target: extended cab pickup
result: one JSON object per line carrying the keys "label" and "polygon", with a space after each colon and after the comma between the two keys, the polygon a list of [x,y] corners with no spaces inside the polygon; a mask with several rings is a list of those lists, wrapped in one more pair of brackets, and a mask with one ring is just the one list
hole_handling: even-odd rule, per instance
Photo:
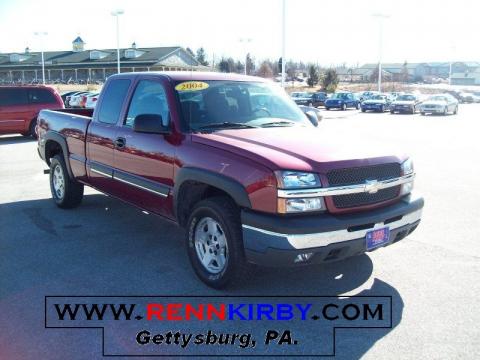
{"label": "extended cab pickup", "polygon": [[423,199],[412,194],[414,175],[412,162],[407,156],[392,154],[383,149],[343,143],[338,138],[325,136],[321,128],[316,128],[310,114],[305,115],[278,85],[260,78],[229,74],[187,72],[114,74],[106,82],[94,111],[78,110],[41,111],[38,120],[38,152],[50,167],[50,185],[53,199],[60,208],[71,208],[81,204],[84,184],[171,220],[185,228],[189,258],[198,277],[207,284],[217,288],[246,278],[253,264],[273,266],[295,266],[342,259],[397,242],[412,232],[420,222]]}

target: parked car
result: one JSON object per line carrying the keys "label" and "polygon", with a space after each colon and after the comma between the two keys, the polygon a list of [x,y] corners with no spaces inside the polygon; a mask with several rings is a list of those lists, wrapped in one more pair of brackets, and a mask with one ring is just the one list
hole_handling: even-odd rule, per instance
{"label": "parked car", "polygon": [[66,92],[62,94],[61,93],[61,97],[63,101],[65,106],[67,107],[67,98],[69,99],[71,95],[75,94],[76,93],[78,92],[76,91],[68,91],[70,92]]}
{"label": "parked car", "polygon": [[350,92],[336,92],[330,97],[325,100],[325,109],[328,110],[335,108],[345,110],[348,108],[353,108],[360,109],[360,101]]}
{"label": "parked car", "polygon": [[99,93],[91,93],[87,95],[83,95],[82,98],[80,105],[80,107],[87,108],[95,108],[97,101],[98,101]]}
{"label": "parked car", "polygon": [[64,108],[63,100],[55,89],[47,86],[36,85],[34,86],[0,86],[0,135],[19,133],[25,136],[36,136],[35,131],[36,119],[41,109],[59,109]]}
{"label": "parked car", "polygon": [[454,114],[458,114],[458,101],[452,96],[448,94],[441,94],[439,95],[432,95],[426,100],[420,104],[420,111],[421,115],[425,115],[426,113],[437,114],[441,114],[445,115],[450,112]]}
{"label": "parked car", "polygon": [[[169,73],[124,73],[110,76],[102,90],[95,110],[71,109],[67,111],[40,111],[38,127],[38,153],[49,167],[51,193],[54,203],[61,208],[73,208],[81,203],[85,184],[172,221],[186,229],[186,249],[195,274],[209,286],[219,288],[239,280],[246,281],[253,264],[273,266],[298,266],[342,259],[396,243],[414,231],[420,223],[423,199],[411,193],[415,175],[411,158],[388,151],[364,138],[345,146],[344,137],[323,138],[305,115],[277,85],[266,80],[235,74],[175,72]],[[252,108],[249,96],[260,93],[271,98],[260,108]]]}
{"label": "parked car", "polygon": [[67,96],[68,102],[68,106],[72,108],[82,107],[81,106],[82,96],[90,94],[90,92],[77,92],[69,97],[69,99]]}
{"label": "parked car", "polygon": [[303,92],[299,93],[294,93],[295,95],[294,97],[292,96],[293,101],[298,105],[303,105],[311,107],[313,106],[313,93]]}
{"label": "parked car", "polygon": [[460,102],[465,103],[472,103],[474,102],[474,98],[473,94],[465,92],[463,92],[459,94],[460,98]]}
{"label": "parked car", "polygon": [[328,98],[327,93],[323,92],[317,92],[313,94],[312,99],[313,104],[312,102],[313,107],[325,106],[325,100]]}
{"label": "parked car", "polygon": [[367,100],[363,101],[361,104],[361,111],[364,112],[371,110],[373,111],[380,112],[388,111],[390,109],[390,105],[392,101],[390,97],[391,96],[389,96],[385,94],[376,94],[378,95],[374,95]]}
{"label": "parked car", "polygon": [[378,91],[364,91],[360,96],[360,101],[362,102],[371,98],[372,96],[380,94]]}
{"label": "parked car", "polygon": [[390,104],[390,111],[393,115],[395,112],[404,113],[409,113],[413,114],[416,112],[416,108],[419,103],[419,99],[413,94],[401,94],[403,95],[398,95],[396,99]]}

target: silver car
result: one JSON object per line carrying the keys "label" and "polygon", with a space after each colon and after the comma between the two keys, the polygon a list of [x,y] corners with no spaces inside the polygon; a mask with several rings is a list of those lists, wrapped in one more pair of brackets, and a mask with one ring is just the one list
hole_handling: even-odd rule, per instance
{"label": "silver car", "polygon": [[421,103],[420,108],[419,106],[421,115],[425,115],[426,113],[447,115],[450,112],[457,115],[458,109],[458,101],[452,96],[448,94],[439,94],[437,95],[431,95],[428,99]]}

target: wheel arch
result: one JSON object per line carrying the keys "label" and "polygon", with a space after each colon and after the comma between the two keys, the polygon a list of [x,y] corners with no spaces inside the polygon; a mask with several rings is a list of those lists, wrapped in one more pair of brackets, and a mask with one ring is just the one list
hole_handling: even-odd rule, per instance
{"label": "wheel arch", "polygon": [[242,184],[232,178],[208,170],[196,168],[181,168],[177,174],[173,191],[174,213],[178,223],[182,226],[186,225],[190,211],[194,204],[203,199],[215,196],[227,196],[233,200],[235,204],[241,208],[251,208],[251,203],[247,192]]}
{"label": "wheel arch", "polygon": [[65,163],[67,168],[68,174],[73,179],[73,174],[70,166],[69,157],[68,147],[65,138],[57,132],[50,131],[46,133],[44,138],[45,142],[45,159],[46,163],[50,166],[50,159],[57,154],[61,154],[64,158]]}

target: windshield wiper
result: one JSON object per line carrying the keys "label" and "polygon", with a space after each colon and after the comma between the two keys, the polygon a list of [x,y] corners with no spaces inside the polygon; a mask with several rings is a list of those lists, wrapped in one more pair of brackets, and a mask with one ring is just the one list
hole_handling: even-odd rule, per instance
{"label": "windshield wiper", "polygon": [[271,121],[273,122],[268,122],[261,124],[261,127],[265,127],[280,126],[294,125],[297,123],[290,121]]}
{"label": "windshield wiper", "polygon": [[204,125],[197,128],[194,130],[210,130],[226,128],[235,129],[235,128],[239,129],[250,128],[257,128],[257,126],[249,125],[244,123],[230,122],[224,122],[220,123],[213,123]]}

